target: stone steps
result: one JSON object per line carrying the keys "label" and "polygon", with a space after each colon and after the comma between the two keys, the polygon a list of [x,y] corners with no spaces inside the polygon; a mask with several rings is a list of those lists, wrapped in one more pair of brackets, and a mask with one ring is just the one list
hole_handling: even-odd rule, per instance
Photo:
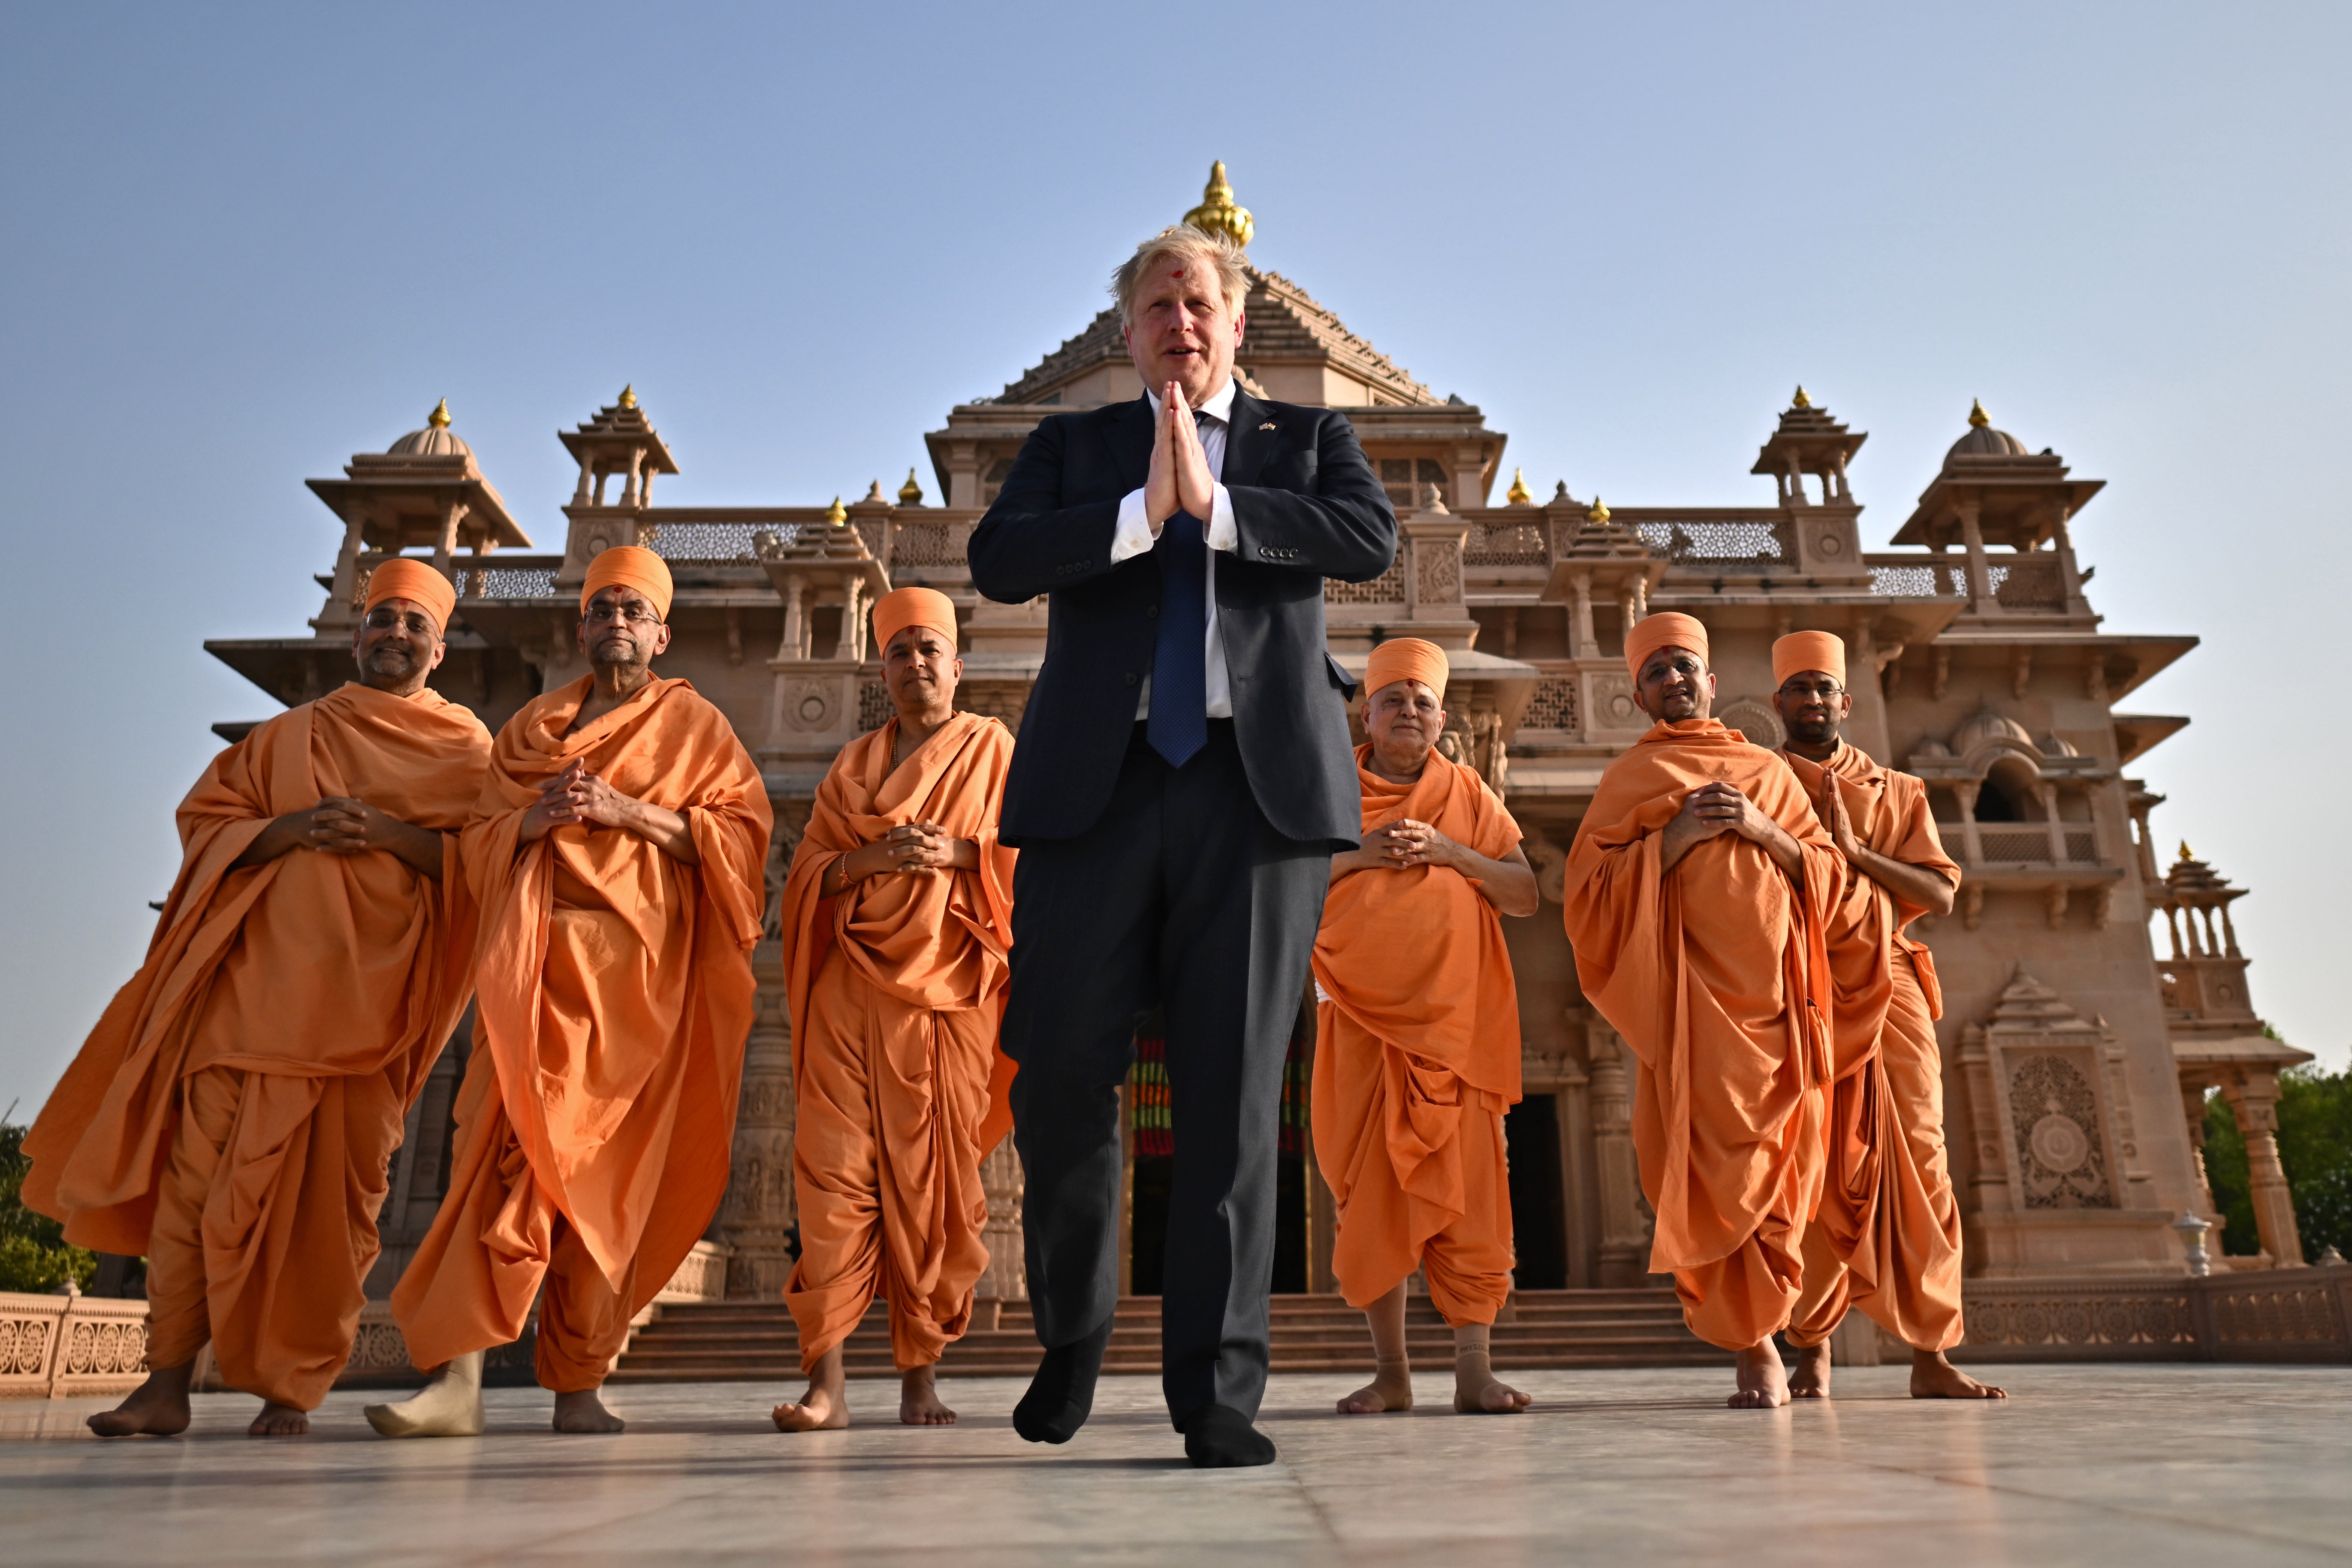
{"label": "stone steps", "polygon": [[[1688,1333],[1671,1289],[1515,1292],[1509,1314],[1491,1331],[1495,1365],[1514,1368],[1649,1367],[1723,1363],[1728,1356]],[[726,1381],[792,1382],[799,1376],[798,1336],[790,1313],[779,1300],[669,1304],[636,1335],[610,1379],[617,1383]],[[1370,1344],[1362,1316],[1335,1295],[1276,1295],[1272,1301],[1273,1370],[1288,1373],[1350,1372],[1369,1368]],[[941,1369],[948,1375],[1028,1375],[1040,1355],[1026,1302],[982,1303],[967,1335],[948,1348]],[[1122,1297],[1105,1363],[1105,1372],[1150,1374],[1160,1371],[1160,1302],[1157,1297]],[[887,1306],[877,1302],[845,1345],[845,1356],[852,1376],[892,1375]],[[1451,1333],[1425,1297],[1415,1297],[1408,1311],[1408,1348],[1417,1364],[1434,1370],[1451,1363]]]}

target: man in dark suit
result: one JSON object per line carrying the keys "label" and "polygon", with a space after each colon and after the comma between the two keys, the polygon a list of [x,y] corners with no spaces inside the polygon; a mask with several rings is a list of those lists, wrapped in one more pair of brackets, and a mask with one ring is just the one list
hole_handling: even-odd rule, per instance
{"label": "man in dark suit", "polygon": [[1114,277],[1127,343],[1148,394],[1133,402],[1045,418],[1029,438],[968,551],[975,587],[1001,603],[1052,595],[1046,654],[1023,721],[1003,805],[1002,837],[1017,847],[1011,991],[1002,1040],[1021,1068],[1013,1087],[1016,1144],[1024,1167],[1027,1281],[1045,1359],[1014,1418],[1030,1441],[1066,1442],[1087,1417],[1118,1298],[1118,1100],[1139,1016],[1163,1008],[1175,1142],[1162,1303],[1163,1385],[1171,1414],[1196,1466],[1264,1465],[1276,1449],[1253,1425],[1266,1376],[1281,1074],[1335,852],[1358,847],[1360,813],[1344,706],[1351,683],[1325,650],[1323,579],[1371,580],[1395,559],[1396,516],[1346,418],[1332,410],[1259,401],[1233,380],[1247,282],[1241,250],[1223,236],[1180,226],[1146,242]]}

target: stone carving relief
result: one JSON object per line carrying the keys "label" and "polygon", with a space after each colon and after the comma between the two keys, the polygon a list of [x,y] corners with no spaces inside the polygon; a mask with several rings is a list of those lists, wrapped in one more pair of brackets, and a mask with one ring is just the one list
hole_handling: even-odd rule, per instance
{"label": "stone carving relief", "polygon": [[1612,671],[1591,677],[1593,722],[1597,725],[1620,730],[1640,730],[1647,727],[1649,721],[1635,701],[1630,675]]}
{"label": "stone carving relief", "polygon": [[1727,727],[1739,731],[1751,743],[1769,749],[1778,749],[1785,742],[1785,731],[1769,703],[1751,697],[1744,697],[1736,700],[1717,711],[1715,716]]}
{"label": "stone carving relief", "polygon": [[1417,544],[1415,552],[1417,557],[1419,602],[1423,604],[1442,604],[1460,601],[1462,595],[1458,544],[1431,542]]}
{"label": "stone carving relief", "polygon": [[2009,1063],[2009,1089],[2011,1121],[2015,1129],[2023,1206],[2030,1208],[2114,1207],[2115,1204],[2095,1098],[2073,1053],[2051,1052],[2022,1057]]}
{"label": "stone carving relief", "polygon": [[822,731],[834,727],[834,694],[831,682],[804,680],[787,683],[782,710],[788,725],[801,731]]}

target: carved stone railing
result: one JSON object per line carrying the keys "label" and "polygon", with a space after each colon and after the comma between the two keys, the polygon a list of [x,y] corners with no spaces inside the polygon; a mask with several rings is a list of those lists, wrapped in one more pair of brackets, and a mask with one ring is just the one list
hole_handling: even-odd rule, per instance
{"label": "carved stone railing", "polygon": [[1519,566],[1548,567],[1551,558],[1551,543],[1545,518],[1539,513],[1531,513],[1523,520],[1498,521],[1472,521],[1463,552],[1463,563],[1467,566]]}
{"label": "carved stone railing", "polygon": [[559,555],[521,557],[496,556],[483,558],[481,565],[470,564],[471,558],[460,558],[457,584],[461,598],[499,600],[536,599],[556,596],[555,581],[563,559]]}
{"label": "carved stone railing", "polygon": [[[1978,837],[1981,850],[1980,863],[1989,866],[2059,864],[2086,866],[2100,865],[2095,832],[2089,824],[2063,826],[2060,837],[2064,860],[2053,862],[2048,827],[2042,823],[1990,825],[1979,823]],[[1961,852],[1964,863],[1965,826],[1959,822],[1937,822],[1938,836],[1948,849]]]}
{"label": "carved stone railing", "polygon": [[2102,1277],[2023,1280],[1968,1280],[1963,1291],[1967,1338],[1951,1354],[1959,1361],[2209,1361],[2262,1363],[2352,1363],[2352,1264],[2187,1277],[2127,1279]]}
{"label": "carved stone railing", "polygon": [[1997,603],[2004,609],[2013,612],[2061,614],[2066,609],[2066,595],[2059,562],[2053,553],[2037,552],[2013,558],[1988,561],[1988,579]]}
{"label": "carved stone railing", "polygon": [[0,1292],[0,1397],[57,1398],[129,1392],[146,1378],[148,1302],[75,1294],[56,1295]]}
{"label": "carved stone railing", "polygon": [[1399,560],[1379,577],[1364,583],[1348,583],[1327,579],[1324,585],[1326,603],[1335,605],[1405,604],[1404,563],[1401,553]]}
{"label": "carved stone railing", "polygon": [[1873,592],[1881,597],[1924,600],[1968,598],[1966,557],[1928,555],[1899,556],[1872,554],[1864,559],[1871,573]]}
{"label": "carved stone railing", "polygon": [[1613,515],[1673,564],[1725,564],[1793,565],[1798,558],[1788,519],[1776,510],[1719,509],[1659,514],[1644,509],[1623,508]]}

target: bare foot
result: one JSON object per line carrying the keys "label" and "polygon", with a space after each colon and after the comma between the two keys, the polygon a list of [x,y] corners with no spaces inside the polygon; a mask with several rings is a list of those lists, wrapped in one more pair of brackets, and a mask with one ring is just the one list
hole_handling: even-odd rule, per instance
{"label": "bare foot", "polygon": [[1377,1361],[1375,1377],[1371,1383],[1339,1401],[1337,1410],[1342,1415],[1409,1412],[1413,1401],[1409,1364],[1404,1359]]}
{"label": "bare foot", "polygon": [[86,1424],[98,1436],[109,1437],[145,1435],[167,1436],[182,1434],[192,1422],[189,1391],[194,1362],[176,1367],[157,1369],[115,1409],[89,1416]]}
{"label": "bare foot", "polygon": [[1495,1377],[1491,1370],[1482,1363],[1475,1373],[1466,1364],[1457,1365],[1457,1383],[1454,1404],[1456,1412],[1465,1414],[1517,1414],[1524,1411],[1533,1404],[1532,1395],[1511,1387]]}
{"label": "bare foot", "polygon": [[1910,1388],[1912,1398],[2007,1399],[2005,1389],[1980,1383],[1952,1365],[1943,1352],[1914,1349]]}
{"label": "bare foot", "polygon": [[902,1373],[901,1423],[911,1426],[945,1426],[957,1424],[958,1414],[940,1401],[936,1389],[936,1363],[905,1370]]}
{"label": "bare foot", "polygon": [[364,1415],[377,1433],[389,1437],[459,1436],[479,1436],[486,1426],[486,1413],[481,1389],[484,1352],[475,1351],[460,1356],[429,1374],[425,1388],[406,1401],[366,1405]]}
{"label": "bare foot", "polygon": [[307,1436],[310,1429],[308,1412],[272,1401],[266,1402],[248,1427],[248,1435],[254,1436]]}
{"label": "bare foot", "polygon": [[[810,1384],[802,1403],[779,1405],[772,1411],[772,1418],[779,1431],[796,1432],[842,1429],[849,1424],[845,1394],[845,1372],[841,1347],[837,1344],[822,1353],[810,1370]],[[914,1373],[910,1372],[902,1389],[902,1419],[907,1419]],[[919,1369],[931,1373],[935,1369]],[[947,1412],[950,1421],[954,1413]]]}
{"label": "bare foot", "polygon": [[556,1393],[551,1426],[555,1432],[568,1434],[617,1434],[625,1429],[625,1423],[603,1405],[597,1389]]}
{"label": "bare foot", "polygon": [[1769,1339],[1738,1352],[1736,1374],[1738,1391],[1727,1401],[1729,1407],[1737,1409],[1765,1409],[1780,1407],[1790,1402],[1790,1384],[1778,1347]]}
{"label": "bare foot", "polygon": [[772,1418],[778,1430],[786,1432],[843,1429],[849,1424],[845,1400],[838,1391],[826,1388],[814,1380],[803,1401],[797,1404],[782,1404],[772,1408]]}
{"label": "bare foot", "polygon": [[1787,1378],[1790,1398],[1830,1398],[1832,1354],[1827,1340],[1817,1345],[1799,1348],[1796,1369]]}

